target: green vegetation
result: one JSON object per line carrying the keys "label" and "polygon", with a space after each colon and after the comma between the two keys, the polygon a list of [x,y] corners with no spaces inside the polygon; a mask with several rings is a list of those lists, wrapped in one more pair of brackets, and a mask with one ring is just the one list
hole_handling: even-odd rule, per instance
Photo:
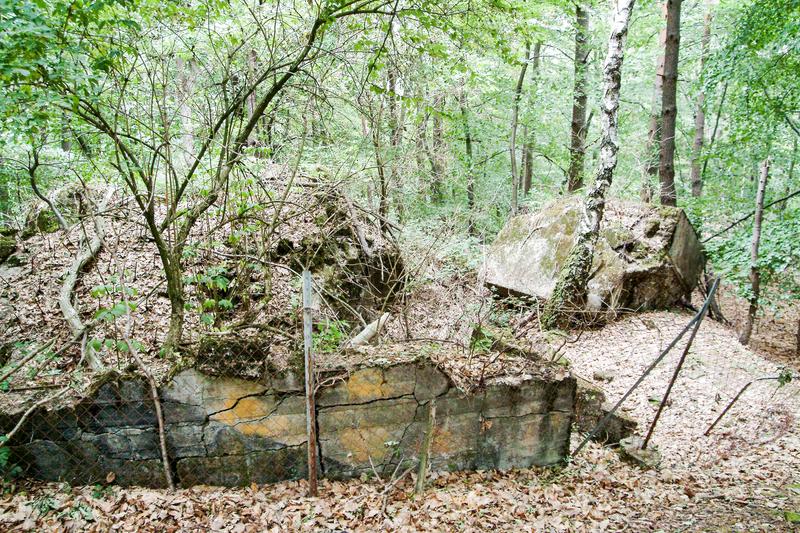
{"label": "green vegetation", "polygon": [[[535,209],[567,192],[568,175],[589,187],[600,157],[602,68],[613,13],[608,2],[583,1],[579,9],[567,0],[524,1],[275,1],[0,0],[0,121],[0,223],[22,229],[29,214],[36,213],[19,238],[59,229],[57,192],[67,187],[93,190],[65,220],[85,222],[99,204],[100,190],[113,185],[132,199],[128,205],[156,247],[172,309],[166,355],[180,343],[186,311],[200,313],[200,322],[210,329],[239,303],[229,287],[232,276],[223,266],[189,273],[184,263],[204,252],[202,230],[214,223],[230,227],[225,243],[234,252],[256,234],[272,242],[274,221],[261,219],[266,201],[281,202],[283,188],[264,179],[276,164],[314,180],[337,183],[347,197],[382,217],[381,230],[397,226],[405,239],[449,249],[466,268],[477,266],[477,246],[492,239],[506,221],[518,196],[520,210]],[[800,4],[799,0],[725,1],[685,4],[680,15],[677,112],[674,159],[676,197],[704,238],[754,210],[759,163],[771,159],[766,203],[800,190],[798,171],[800,124]],[[665,22],[658,3],[639,3],[630,26],[621,77],[618,160],[609,196],[636,199],[657,185],[647,166],[650,123],[664,112],[654,86],[658,58],[669,53],[657,37]],[[760,302],[777,309],[796,304],[800,294],[800,208],[797,196],[766,209],[757,267],[762,272]],[[750,244],[752,217],[706,243],[713,267],[745,297],[751,297]],[[101,309],[95,318],[112,321],[128,310],[115,306]],[[15,250],[16,235],[0,237],[0,258]],[[697,146],[695,115],[704,111],[706,129]],[[434,240],[443,233],[457,236],[445,243]],[[512,181],[510,151],[519,175]],[[569,111],[584,97],[586,109]],[[573,58],[572,47],[589,55]],[[695,188],[688,175],[699,172]]]}

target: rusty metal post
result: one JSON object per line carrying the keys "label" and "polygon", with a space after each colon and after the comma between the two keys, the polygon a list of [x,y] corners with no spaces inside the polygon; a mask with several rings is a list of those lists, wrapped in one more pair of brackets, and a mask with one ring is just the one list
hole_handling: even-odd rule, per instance
{"label": "rusty metal post", "polygon": [[572,453],[573,456],[577,455],[600,430],[604,427],[619,408],[641,384],[651,372],[666,356],[671,350],[689,330],[699,322],[706,313],[719,284],[720,278],[718,277],[715,281],[705,300],[702,308],[683,329],[648,367],[639,378],[617,402],[600,421],[586,436],[576,449]]}
{"label": "rusty metal post", "polygon": [[302,274],[303,286],[303,323],[306,408],[308,465],[309,496],[317,497],[318,491],[317,448],[315,390],[315,380],[313,351],[312,322],[312,278],[308,269],[304,269]]}
{"label": "rusty metal post", "polygon": [[676,366],[667,388],[659,405],[655,416],[648,430],[648,432],[642,444],[642,449],[646,449],[651,438],[675,383],[702,322],[707,313],[712,300],[719,284],[719,279],[718,277],[708,294],[706,301],[697,316],[698,318],[690,335],[686,345]]}

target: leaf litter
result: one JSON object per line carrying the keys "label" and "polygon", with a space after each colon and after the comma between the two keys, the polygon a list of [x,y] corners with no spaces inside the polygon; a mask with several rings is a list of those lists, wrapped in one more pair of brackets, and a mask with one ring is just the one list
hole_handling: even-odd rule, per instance
{"label": "leaf litter", "polygon": [[[708,438],[702,433],[748,381],[780,374],[788,358],[757,353],[739,344],[734,329],[706,319],[703,324],[652,439],[663,454],[663,462],[657,470],[643,470],[620,459],[615,450],[591,444],[564,466],[497,472],[432,473],[426,494],[413,497],[414,474],[387,488],[387,481],[363,478],[346,481],[321,480],[320,498],[307,498],[304,480],[241,488],[195,487],[170,491],[136,488],[109,486],[73,487],[60,483],[20,482],[0,498],[0,525],[9,530],[78,531],[369,531],[380,530],[403,531],[682,531],[686,530],[773,531],[794,527],[786,520],[800,509],[800,433],[797,422],[800,405],[797,381],[780,386],[776,380],[754,382]],[[400,343],[446,347],[436,360],[463,388],[479,378],[523,374],[531,369],[524,357],[470,350],[470,335],[486,316],[486,292],[477,288],[473,269],[443,271],[437,257],[432,257],[419,270],[420,282],[389,325],[384,346],[364,348],[375,357],[397,349]],[[603,387],[610,402],[616,401],[691,317],[691,312],[662,311],[629,315],[602,328],[586,331],[568,343],[534,331],[517,340],[556,355],[572,372]],[[16,310],[3,334],[9,340],[25,330],[40,335],[66,332],[54,303],[53,281],[72,256],[51,236],[37,236],[29,243],[30,261],[22,270],[3,273],[6,294],[12,295]],[[140,229],[123,226],[112,233],[114,241],[84,278],[79,299],[89,303],[88,289],[111,275],[119,250],[126,250],[125,265],[137,264],[135,277],[142,292],[156,291],[145,310],[149,319],[138,323],[139,337],[156,341],[162,335],[169,304],[157,288],[161,276],[153,249]],[[681,342],[623,406],[623,412],[639,422],[639,433],[646,431],[683,347]],[[756,335],[758,348],[767,347],[771,321]],[[23,384],[56,383],[58,375],[32,377]],[[169,370],[152,356],[155,373]],[[738,304],[727,297],[725,310]],[[573,434],[572,450],[582,435]],[[189,319],[188,331],[198,326]]]}

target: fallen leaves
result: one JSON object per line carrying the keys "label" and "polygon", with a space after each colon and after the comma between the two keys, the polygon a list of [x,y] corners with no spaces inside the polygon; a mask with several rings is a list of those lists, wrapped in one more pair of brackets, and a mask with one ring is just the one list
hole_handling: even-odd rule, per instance
{"label": "fallen leaves", "polygon": [[[614,452],[592,445],[570,465],[555,469],[530,469],[507,472],[437,473],[424,496],[413,498],[414,478],[402,480],[389,492],[386,508],[383,512],[384,483],[360,480],[338,481],[322,480],[320,498],[305,498],[306,486],[304,481],[235,489],[199,487],[168,492],[156,490],[114,488],[112,493],[96,499],[89,488],[67,487],[56,484],[32,485],[0,502],[0,525],[20,530],[153,531],[173,532],[202,530],[244,533],[254,531],[373,531],[377,530],[398,531],[588,531],[664,529],[718,529],[766,531],[787,525],[785,511],[800,507],[797,493],[779,488],[759,492],[753,469],[733,476],[726,470],[708,470],[697,474],[697,482],[677,469],[644,472],[620,461]],[[35,502],[51,497],[54,501],[38,510]],[[83,505],[92,515],[74,510]]]}

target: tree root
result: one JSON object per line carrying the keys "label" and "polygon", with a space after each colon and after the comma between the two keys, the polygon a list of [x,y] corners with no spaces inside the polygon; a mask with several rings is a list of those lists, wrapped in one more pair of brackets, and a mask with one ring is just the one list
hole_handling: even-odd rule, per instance
{"label": "tree root", "polygon": [[[94,215],[93,219],[95,234],[81,250],[69,268],[59,293],[59,306],[73,336],[79,336],[85,331],[86,327],[81,320],[78,312],[72,302],[73,293],[80,273],[90,261],[94,259],[102,248],[104,236],[104,226],[100,215]],[[86,346],[85,361],[90,368],[96,371],[103,369],[102,363],[92,347]],[[97,212],[104,212],[116,189],[109,188]]]}

